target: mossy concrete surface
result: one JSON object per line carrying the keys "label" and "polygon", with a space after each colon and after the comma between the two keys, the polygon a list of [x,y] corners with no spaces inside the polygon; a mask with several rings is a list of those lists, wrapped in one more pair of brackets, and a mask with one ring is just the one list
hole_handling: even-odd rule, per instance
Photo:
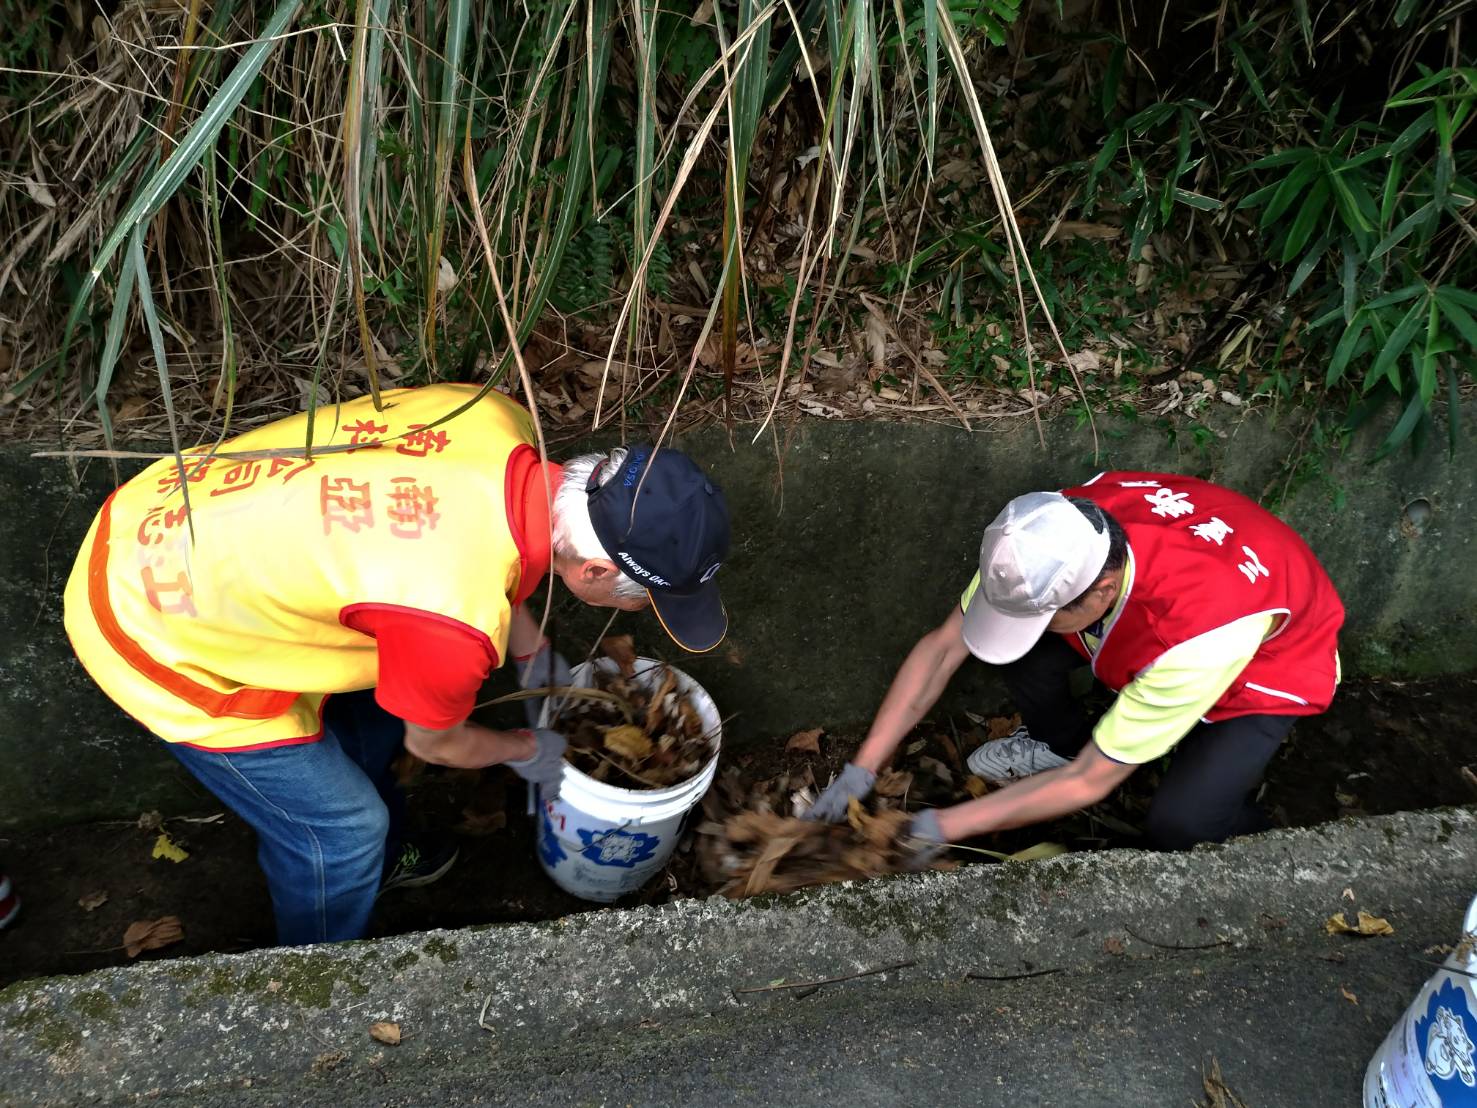
{"label": "mossy concrete surface", "polygon": [[[1116,851],[823,888],[781,899],[683,901],[659,907],[593,913],[547,923],[414,935],[332,946],[160,961],[76,977],[22,982],[0,992],[0,1101],[11,1104],[129,1103],[159,1097],[195,1104],[752,1103],[1185,1104],[1199,1092],[1199,1069],[1215,1056],[1248,1104],[1355,1103],[1362,1067],[1437,960],[1428,947],[1455,942],[1477,879],[1477,816],[1465,809],[1376,818],[1264,835],[1179,855]],[[1326,934],[1326,918],[1363,909],[1390,922],[1395,934],[1368,940]],[[818,996],[777,988],[889,967],[891,971],[826,986]],[[398,1023],[401,1045],[385,1048],[368,1036],[375,1021]]]}
{"label": "mossy concrete surface", "polygon": [[[734,519],[735,549],[719,577],[731,619],[730,637],[709,656],[681,656],[649,614],[619,617],[614,630],[634,633],[640,649],[676,660],[708,688],[726,717],[728,749],[752,748],[803,727],[854,728],[865,724],[902,657],[921,633],[945,617],[973,573],[980,533],[1005,500],[1021,492],[1075,483],[1106,467],[1160,469],[1209,477],[1260,498],[1275,499],[1324,560],[1350,610],[1344,646],[1348,670],[1384,676],[1421,676],[1477,669],[1477,579],[1472,522],[1477,475],[1469,446],[1450,459],[1442,447],[1369,465],[1379,429],[1358,440],[1343,458],[1319,461],[1302,455],[1300,422],[1256,414],[1224,420],[1214,433],[1169,432],[1156,422],[1099,421],[1100,455],[1095,459],[1089,430],[1063,419],[1047,423],[1044,450],[1029,419],[972,433],[948,426],[806,421],[751,442],[754,428],[707,428],[678,442],[708,466],[727,493]],[[0,827],[127,815],[149,807],[184,808],[208,803],[168,755],[99,695],[74,661],[60,625],[59,593],[78,543],[110,483],[106,463],[91,462],[75,488],[67,464],[12,447],[0,456],[0,497],[13,524],[0,530],[0,609],[10,630],[0,653]],[[565,597],[555,607],[553,629],[568,653],[585,649],[607,618]],[[1000,700],[987,667],[969,664],[941,705],[945,711]]]}

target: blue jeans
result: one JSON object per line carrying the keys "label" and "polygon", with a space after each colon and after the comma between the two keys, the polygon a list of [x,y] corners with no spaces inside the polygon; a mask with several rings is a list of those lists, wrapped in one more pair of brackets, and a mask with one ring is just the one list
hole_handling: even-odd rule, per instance
{"label": "blue jeans", "polygon": [[405,802],[390,766],[403,744],[404,724],[374,703],[373,689],[331,696],[324,709],[324,736],[317,742],[226,754],[169,743],[169,749],[200,782],[253,828],[258,838],[258,858],[272,896],[279,943],[287,946],[364,937],[386,863],[397,849]]}

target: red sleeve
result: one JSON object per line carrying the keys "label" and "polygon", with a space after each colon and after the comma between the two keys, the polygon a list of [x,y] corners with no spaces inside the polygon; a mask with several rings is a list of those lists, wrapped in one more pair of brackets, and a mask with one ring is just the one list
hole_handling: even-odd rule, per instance
{"label": "red sleeve", "polygon": [[339,617],[344,625],[376,639],[379,661],[375,701],[392,715],[430,730],[443,730],[464,721],[474,706],[477,693],[491,670],[499,664],[497,651],[488,636],[456,620],[419,610],[388,605],[363,604],[346,607]]}

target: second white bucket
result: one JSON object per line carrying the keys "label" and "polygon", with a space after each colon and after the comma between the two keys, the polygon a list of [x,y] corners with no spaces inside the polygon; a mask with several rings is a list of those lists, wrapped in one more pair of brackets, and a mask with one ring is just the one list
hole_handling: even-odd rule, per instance
{"label": "second white bucket", "polygon": [[[564,890],[584,899],[607,903],[638,889],[663,868],[676,847],[684,816],[701,801],[715,777],[721,738],[721,719],[711,698],[689,675],[653,659],[637,658],[633,680],[649,688],[661,680],[661,670],[669,669],[699,715],[704,731],[714,736],[714,755],[695,777],[665,789],[629,790],[595,780],[566,762],[558,798],[540,803],[537,851],[543,870]],[[593,687],[595,670],[612,675],[619,668],[611,659],[599,658],[573,668],[575,686]]]}
{"label": "second white bucket", "polygon": [[1472,1108],[1477,1105],[1477,998],[1477,954],[1472,937],[1477,934],[1477,897],[1468,904],[1462,938],[1440,969],[1430,977],[1374,1055],[1366,1071],[1363,1099],[1365,1108]]}

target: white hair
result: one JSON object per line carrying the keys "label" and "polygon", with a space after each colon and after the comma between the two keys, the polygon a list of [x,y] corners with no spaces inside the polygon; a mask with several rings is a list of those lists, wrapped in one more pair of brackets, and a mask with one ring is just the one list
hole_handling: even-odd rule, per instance
{"label": "white hair", "polygon": [[[582,561],[592,559],[610,560],[610,556],[598,538],[589,517],[587,487],[592,473],[601,465],[597,481],[602,487],[620,471],[627,452],[625,448],[619,446],[607,454],[598,452],[578,456],[564,463],[562,480],[554,496],[552,533],[554,553],[560,557]],[[641,584],[620,571],[612,592],[616,599],[633,599],[645,596],[647,589]]]}

